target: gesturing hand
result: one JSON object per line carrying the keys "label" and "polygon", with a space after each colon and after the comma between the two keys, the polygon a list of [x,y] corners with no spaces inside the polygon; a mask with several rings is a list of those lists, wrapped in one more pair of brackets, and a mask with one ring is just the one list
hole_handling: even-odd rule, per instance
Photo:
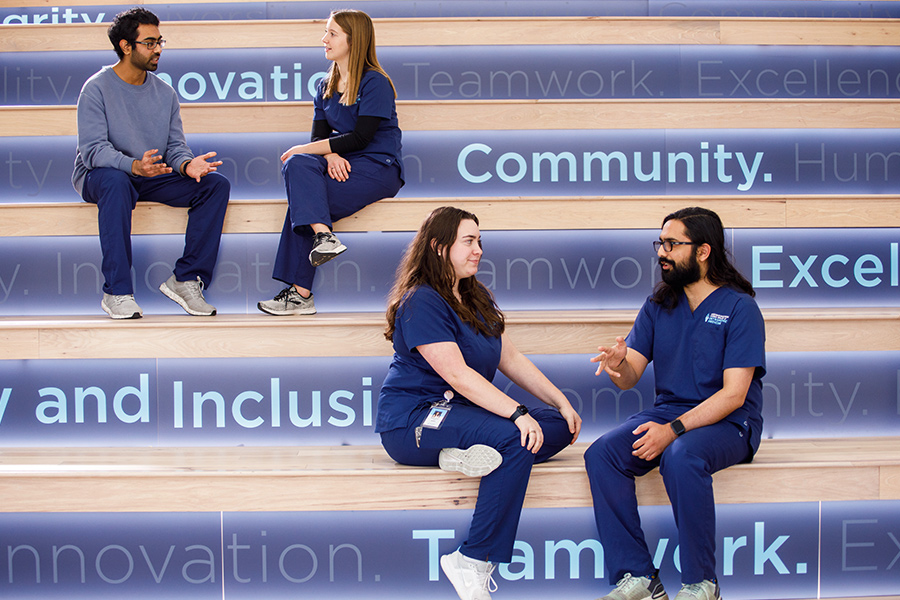
{"label": "gesturing hand", "polygon": [[216,171],[218,166],[223,165],[222,161],[209,162],[208,159],[216,156],[216,152],[209,152],[204,155],[198,156],[192,159],[185,168],[185,174],[200,183],[201,178],[211,172]]}
{"label": "gesturing hand", "polygon": [[599,354],[591,359],[591,362],[595,362],[599,363],[595,375],[598,375],[605,370],[611,375],[617,377],[621,377],[621,373],[617,370],[624,362],[627,352],[627,346],[623,337],[617,337],[615,346],[611,348],[603,346],[598,347]]}
{"label": "gesturing hand", "polygon": [[132,168],[132,174],[137,176],[148,177],[153,177],[162,174],[171,173],[173,169],[165,163],[161,162],[163,156],[156,154],[159,149],[151,149],[144,153],[142,159],[133,161]]}

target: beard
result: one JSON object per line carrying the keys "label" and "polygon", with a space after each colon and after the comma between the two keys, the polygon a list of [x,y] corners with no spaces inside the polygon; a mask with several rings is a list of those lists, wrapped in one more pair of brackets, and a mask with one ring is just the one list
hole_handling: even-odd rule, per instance
{"label": "beard", "polygon": [[153,58],[158,59],[160,55],[156,54],[152,54],[148,57],[144,58],[136,53],[132,53],[131,58],[131,64],[140,70],[147,71],[156,71],[158,68],[158,62],[153,62]]}
{"label": "beard", "polygon": [[661,277],[663,282],[673,288],[680,290],[687,286],[700,280],[701,276],[700,267],[695,254],[692,253],[687,264],[683,266],[677,264],[672,260],[661,258],[659,260],[660,265],[665,264],[669,265],[670,269],[661,271]]}

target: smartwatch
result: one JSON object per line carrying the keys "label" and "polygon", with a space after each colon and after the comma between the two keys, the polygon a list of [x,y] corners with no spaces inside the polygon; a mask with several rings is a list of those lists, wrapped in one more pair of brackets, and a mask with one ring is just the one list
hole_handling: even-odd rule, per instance
{"label": "smartwatch", "polygon": [[528,410],[526,406],[520,404],[515,411],[509,418],[511,421],[516,422],[517,418],[523,415],[528,414]]}
{"label": "smartwatch", "polygon": [[684,434],[686,430],[684,426],[678,418],[670,423],[671,427],[677,438]]}

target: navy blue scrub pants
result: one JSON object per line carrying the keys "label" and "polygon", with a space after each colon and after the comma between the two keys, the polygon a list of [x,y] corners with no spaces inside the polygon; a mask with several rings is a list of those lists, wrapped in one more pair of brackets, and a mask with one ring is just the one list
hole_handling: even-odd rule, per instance
{"label": "navy blue scrub pants", "polygon": [[530,413],[541,426],[544,436],[544,443],[536,455],[521,446],[520,429],[511,421],[471,404],[452,403],[452,408],[439,429],[423,429],[420,446],[416,445],[415,430],[422,422],[431,408],[427,406],[412,412],[408,427],[381,433],[382,443],[389,456],[399,463],[416,466],[438,466],[439,451],[444,448],[468,448],[476,444],[483,444],[495,448],[502,455],[502,463],[495,471],[481,478],[478,496],[467,538],[460,548],[461,553],[470,558],[498,563],[511,562],[517,529],[532,466],[550,458],[569,445],[573,439],[567,423],[555,408],[534,408]]}
{"label": "navy blue scrub pants", "polygon": [[644,475],[658,466],[671,503],[679,536],[682,583],[689,584],[715,579],[715,509],[712,485],[712,474],[731,465],[749,460],[751,452],[747,437],[736,425],[726,421],[689,431],[678,438],[654,461],[646,461],[632,455],[633,443],[640,437],[632,433],[640,424],[650,421],[667,424],[688,410],[682,407],[655,407],[632,416],[623,424],[602,436],[589,447],[585,454],[586,467],[593,497],[595,517],[611,585],[628,573],[637,576],[645,576],[653,572],[655,568],[642,531],[635,489],[635,477]]}
{"label": "navy blue scrub pants", "polygon": [[320,222],[331,228],[334,221],[342,219],[383,198],[395,196],[402,185],[398,166],[385,164],[366,157],[349,159],[351,169],[347,180],[342,182],[333,179],[327,175],[327,160],[322,156],[306,154],[294,154],[281,166],[287,194],[288,208],[277,252],[272,277],[287,284],[295,284],[308,289],[312,288],[315,271],[308,258],[312,248],[314,234],[309,225]]}
{"label": "navy blue scrub pants", "polygon": [[217,258],[223,223],[230,192],[230,182],[223,176],[214,172],[203,177],[199,183],[193,179],[173,173],[149,177],[136,177],[118,169],[105,167],[90,170],[84,181],[82,195],[84,200],[97,205],[99,232],[102,255],[101,269],[105,279],[103,291],[111,295],[133,294],[131,233],[132,213],[138,201],[152,201],[175,207],[189,208],[183,256],[176,262],[174,273],[178,281],[196,280],[199,275],[205,287],[209,287]]}

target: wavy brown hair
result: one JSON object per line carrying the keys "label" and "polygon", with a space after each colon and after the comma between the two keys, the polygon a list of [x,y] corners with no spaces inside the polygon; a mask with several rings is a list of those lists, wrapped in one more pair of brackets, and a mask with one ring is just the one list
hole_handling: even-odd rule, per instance
{"label": "wavy brown hair", "polygon": [[461,301],[452,293],[456,275],[447,250],[456,241],[460,223],[465,220],[471,220],[478,224],[478,218],[472,213],[453,207],[441,207],[434,210],[425,220],[405,252],[396,273],[394,285],[388,297],[386,339],[392,341],[395,328],[395,319],[404,302],[411,292],[423,285],[430,286],[442,296],[461,319],[485,336],[499,337],[505,330],[505,317],[496,304],[490,291],[473,276],[459,280],[458,287]]}
{"label": "wavy brown hair", "polygon": [[[351,9],[339,9],[331,12],[330,16],[334,21],[347,36],[349,47],[349,58],[348,62],[349,70],[345,91],[341,98],[341,104],[349,106],[356,103],[360,84],[364,73],[369,70],[373,70],[385,76],[394,90],[394,97],[397,97],[396,88],[391,79],[380,65],[377,58],[374,26],[370,17],[364,12]],[[323,94],[323,98],[330,98],[337,92],[340,81],[340,73],[336,63],[333,63],[329,69]]]}

